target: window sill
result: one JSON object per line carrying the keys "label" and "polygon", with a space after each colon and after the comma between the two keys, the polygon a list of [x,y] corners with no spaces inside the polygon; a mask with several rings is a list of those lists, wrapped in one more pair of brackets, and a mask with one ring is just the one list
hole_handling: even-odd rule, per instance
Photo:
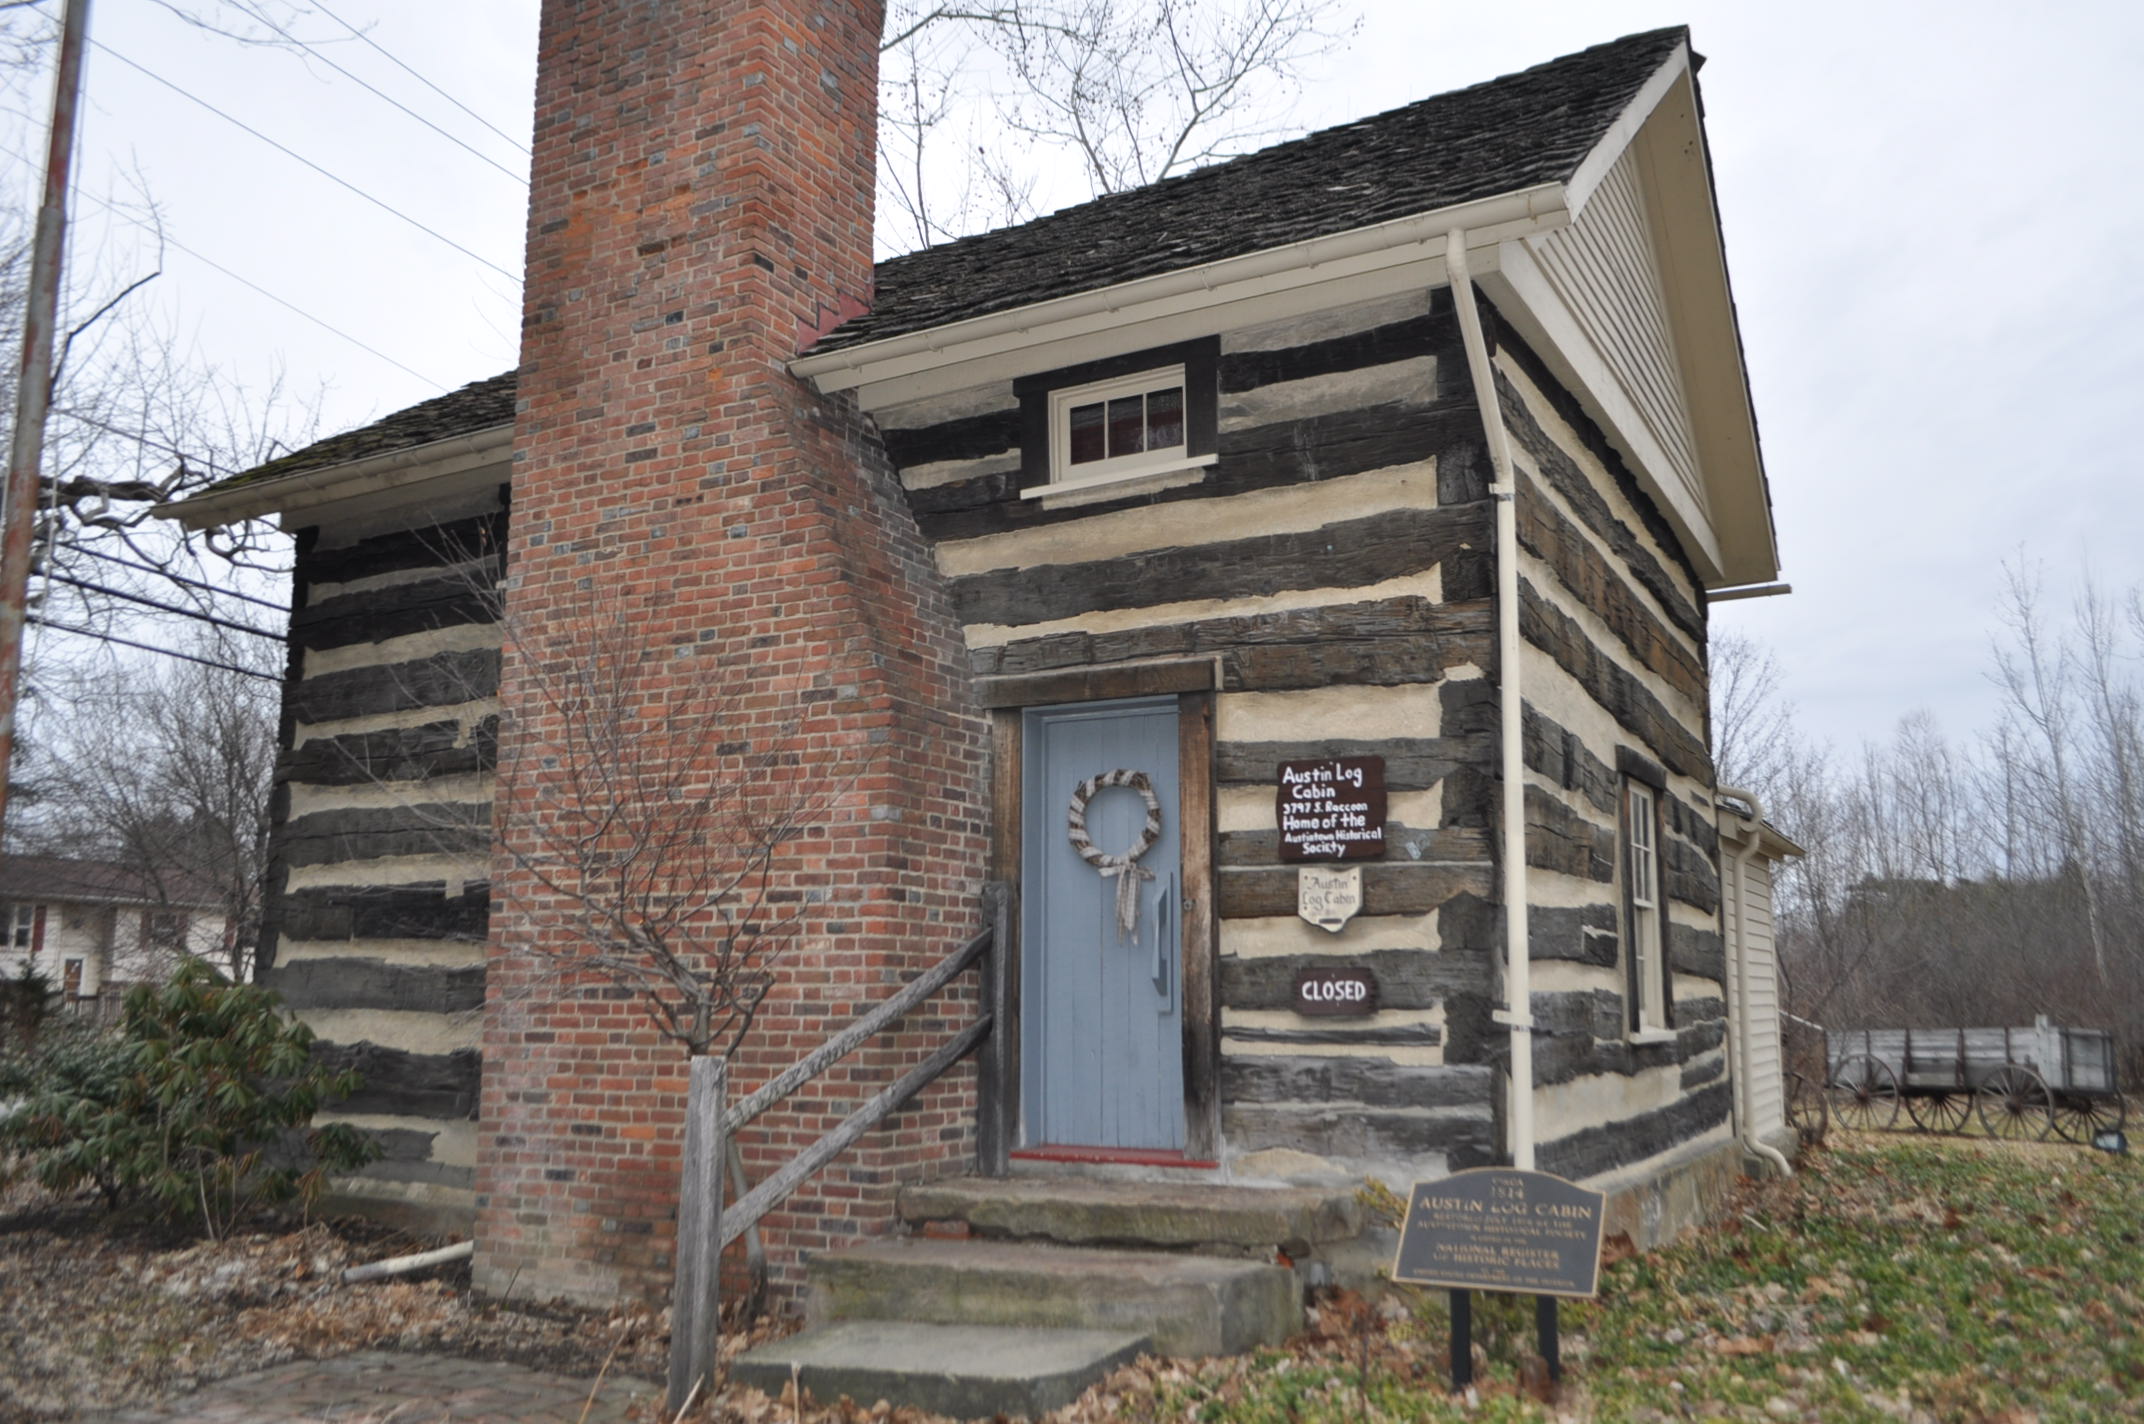
{"label": "window sill", "polygon": [[1647,1027],[1628,1034],[1627,1042],[1634,1046],[1643,1046],[1675,1042],[1678,1037],[1677,1031],[1671,1028]]}
{"label": "window sill", "polygon": [[1045,508],[1124,497],[1153,490],[1197,482],[1204,477],[1203,470],[1219,461],[1216,453],[1172,459],[1153,466],[1118,470],[1054,481],[1021,491],[1021,498],[1042,500]]}

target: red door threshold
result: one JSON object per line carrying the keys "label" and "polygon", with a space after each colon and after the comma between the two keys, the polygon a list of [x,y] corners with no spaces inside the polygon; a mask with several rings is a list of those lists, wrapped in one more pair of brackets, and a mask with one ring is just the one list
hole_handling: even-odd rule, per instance
{"label": "red door threshold", "polygon": [[1196,1170],[1212,1170],[1218,1167],[1217,1161],[1194,1159],[1175,1149],[1149,1149],[1097,1146],[1039,1145],[1012,1150],[1009,1155],[1016,1160],[1068,1163],[1109,1164],[1165,1167]]}

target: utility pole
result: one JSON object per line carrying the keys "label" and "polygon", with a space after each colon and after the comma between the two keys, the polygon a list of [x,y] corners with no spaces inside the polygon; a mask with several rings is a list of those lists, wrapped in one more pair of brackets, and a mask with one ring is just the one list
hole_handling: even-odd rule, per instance
{"label": "utility pole", "polygon": [[4,830],[21,678],[22,647],[35,518],[39,498],[45,427],[51,395],[55,325],[63,262],[66,210],[90,0],[66,0],[50,127],[43,197],[34,229],[30,287],[25,307],[20,376],[8,474],[0,513],[0,687],[0,830]]}

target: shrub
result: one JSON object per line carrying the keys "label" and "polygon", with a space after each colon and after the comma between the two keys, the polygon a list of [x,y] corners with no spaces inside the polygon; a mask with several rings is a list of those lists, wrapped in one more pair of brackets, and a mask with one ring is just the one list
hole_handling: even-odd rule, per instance
{"label": "shrub", "polygon": [[31,962],[25,959],[14,979],[0,979],[0,1052],[21,1052],[34,1044],[50,1010],[52,992],[49,978],[35,970]]}
{"label": "shrub", "polygon": [[309,1206],[330,1175],[356,1170],[377,1154],[371,1139],[345,1124],[311,1127],[315,1110],[355,1091],[356,1074],[329,1072],[311,1057],[311,1030],[281,1015],[274,995],[256,986],[230,983],[203,961],[187,961],[164,986],[141,985],[128,993],[118,1034],[76,1033],[52,1053],[40,1053],[23,1087],[21,1104],[0,1125],[0,1144],[23,1153],[43,1185],[61,1191],[94,1184],[114,1207],[136,1201],[161,1218],[192,1224],[218,1237],[256,1206],[299,1199]]}

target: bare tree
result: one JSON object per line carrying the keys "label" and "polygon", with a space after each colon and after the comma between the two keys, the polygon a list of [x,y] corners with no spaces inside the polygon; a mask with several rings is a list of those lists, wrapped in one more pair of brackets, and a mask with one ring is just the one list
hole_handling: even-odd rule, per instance
{"label": "bare tree", "polygon": [[1713,753],[1719,783],[1752,791],[1770,802],[1794,754],[1793,708],[1782,696],[1778,664],[1771,650],[1746,634],[1723,630],[1712,635],[1708,651]]}
{"label": "bare tree", "polygon": [[19,841],[29,849],[108,860],[128,867],[158,903],[176,909],[212,902],[224,917],[223,967],[235,980],[250,978],[263,901],[271,789],[276,755],[279,653],[272,646],[200,633],[181,649],[207,661],[169,663],[96,657],[45,670],[32,718],[31,797]]}
{"label": "bare tree", "polygon": [[1285,116],[1304,69],[1356,28],[1344,15],[1344,0],[1018,0],[972,5],[897,0],[889,7],[881,61],[880,210],[901,215],[881,239],[898,252],[1034,216],[1037,174],[1052,165],[1075,164],[1087,198],[1146,184],[1243,152],[1295,130]]}
{"label": "bare tree", "polygon": [[[374,781],[445,854],[493,848],[571,933],[499,943],[513,964],[511,997],[620,991],[639,1004],[652,1027],[686,1056],[730,1056],[746,1037],[801,926],[804,898],[794,890],[802,841],[817,834],[820,819],[849,791],[854,772],[838,757],[804,763],[779,725],[755,743],[735,731],[748,722],[765,728],[765,716],[740,717],[740,705],[782,695],[752,681],[751,668],[712,652],[697,637],[650,635],[651,612],[592,580],[560,595],[534,617],[512,605],[501,586],[502,550],[443,542],[435,551],[440,566],[458,576],[511,655],[518,693],[502,712],[488,797],[448,801],[421,782]],[[446,701],[489,701],[496,691],[489,682],[468,684]],[[427,665],[426,678],[454,680],[459,665],[446,658]],[[493,806],[511,806],[495,843]],[[440,690],[433,686],[411,694],[436,704]]]}
{"label": "bare tree", "polygon": [[2042,791],[2061,838],[2066,864],[2078,876],[2094,963],[2104,987],[2108,978],[2106,944],[2091,872],[2094,860],[2090,826],[2080,807],[2079,782],[2072,777],[2074,657],[2065,639],[2048,633],[2041,613],[2038,575],[2017,560],[2006,563],[2002,619],[2010,641],[1997,643],[1994,652],[1996,682],[2005,694],[2010,714],[2037,740],[2048,758]]}

